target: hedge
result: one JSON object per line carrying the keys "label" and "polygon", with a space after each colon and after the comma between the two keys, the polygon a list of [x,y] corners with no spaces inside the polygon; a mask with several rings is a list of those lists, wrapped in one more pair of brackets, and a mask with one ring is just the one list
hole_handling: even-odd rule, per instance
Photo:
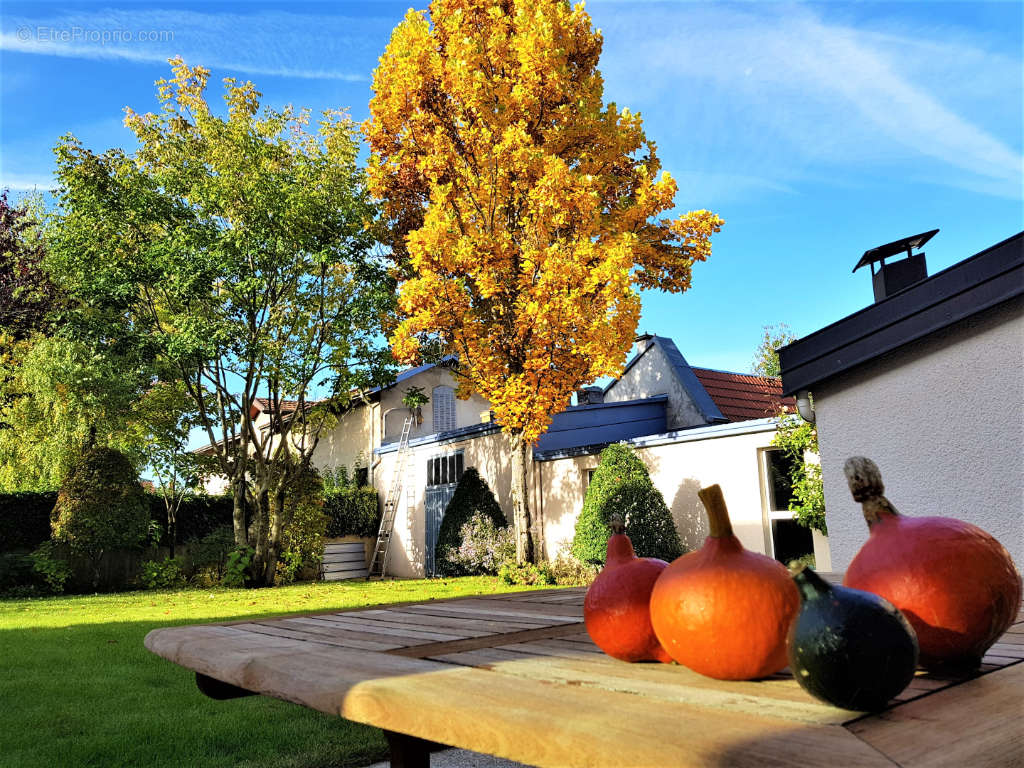
{"label": "hedge", "polygon": [[56,491],[44,492],[17,492],[0,494],[0,552],[29,551],[33,550],[40,544],[50,538],[50,514],[55,505],[58,495]]}
{"label": "hedge", "polygon": [[[226,495],[190,495],[183,499],[176,514],[177,543],[181,544],[193,539],[202,538],[221,526],[232,525],[233,515],[233,496]],[[170,544],[167,528],[165,501],[159,493],[148,493],[151,520],[159,527],[160,533],[159,546],[166,546]]]}
{"label": "hedge", "polygon": [[329,519],[326,537],[333,538],[348,536],[358,536],[374,538],[378,535],[381,518],[376,490],[371,487],[342,486],[325,491],[324,512]]}
{"label": "hedge", "polygon": [[[0,552],[30,552],[51,537],[50,516],[57,499],[57,491],[42,492],[24,492],[0,493]],[[179,508],[177,518],[178,542],[183,543],[191,539],[203,537],[222,525],[231,525],[233,506],[231,497],[227,495],[217,496],[195,495],[186,497]],[[147,493],[151,519],[160,532],[160,545],[169,546],[166,527],[166,510],[163,499],[159,494]]]}

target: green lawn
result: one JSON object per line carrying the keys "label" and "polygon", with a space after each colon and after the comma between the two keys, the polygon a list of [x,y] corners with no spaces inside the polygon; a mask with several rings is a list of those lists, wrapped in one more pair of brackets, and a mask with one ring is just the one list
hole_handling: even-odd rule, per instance
{"label": "green lawn", "polygon": [[0,763],[7,768],[35,766],[205,766],[299,767],[360,765],[384,757],[385,744],[381,731],[261,696],[215,703],[198,693],[192,673],[145,651],[142,638],[154,627],[217,621],[299,612],[312,612],[397,602],[521,590],[489,577],[444,580],[316,583],[260,590],[195,589],[54,598],[0,601]]}

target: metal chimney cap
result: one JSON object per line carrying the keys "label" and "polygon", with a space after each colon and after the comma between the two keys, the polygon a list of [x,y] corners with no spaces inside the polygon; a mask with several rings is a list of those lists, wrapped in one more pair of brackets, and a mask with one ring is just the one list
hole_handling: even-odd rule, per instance
{"label": "metal chimney cap", "polygon": [[921,247],[939,232],[939,228],[930,231],[888,243],[866,251],[853,269],[855,273],[859,268],[898,254],[909,253],[912,249]]}

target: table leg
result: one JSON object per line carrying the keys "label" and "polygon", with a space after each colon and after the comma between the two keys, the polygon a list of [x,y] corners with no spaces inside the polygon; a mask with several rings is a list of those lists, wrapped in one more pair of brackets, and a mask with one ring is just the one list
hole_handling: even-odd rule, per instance
{"label": "table leg", "polygon": [[390,749],[390,768],[429,768],[430,762],[430,752],[443,748],[442,745],[429,741],[408,735],[385,730],[384,733]]}
{"label": "table leg", "polygon": [[195,676],[197,686],[202,693],[211,698],[217,700],[225,700],[256,695],[252,692],[215,679],[206,675],[196,672]]}

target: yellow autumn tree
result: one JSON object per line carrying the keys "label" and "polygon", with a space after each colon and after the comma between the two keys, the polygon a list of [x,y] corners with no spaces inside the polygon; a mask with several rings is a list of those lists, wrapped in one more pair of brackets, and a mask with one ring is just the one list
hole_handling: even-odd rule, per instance
{"label": "yellow autumn tree", "polygon": [[603,40],[583,8],[560,0],[434,0],[427,12],[410,11],[396,28],[375,72],[369,120],[364,127],[370,143],[369,187],[382,204],[387,233],[400,281],[400,321],[391,337],[395,357],[416,364],[424,348],[458,355],[459,396],[476,391],[488,400],[509,441],[517,556],[520,562],[536,560],[526,485],[529,450],[578,387],[620,372],[635,335],[641,308],[639,289],[655,288],[678,293],[690,287],[692,264],[710,255],[710,237],[723,223],[716,215],[701,209],[673,219],[658,217],[672,209],[677,185],[661,168],[653,143],[645,137],[640,116],[603,101],[603,81],[597,67]]}

